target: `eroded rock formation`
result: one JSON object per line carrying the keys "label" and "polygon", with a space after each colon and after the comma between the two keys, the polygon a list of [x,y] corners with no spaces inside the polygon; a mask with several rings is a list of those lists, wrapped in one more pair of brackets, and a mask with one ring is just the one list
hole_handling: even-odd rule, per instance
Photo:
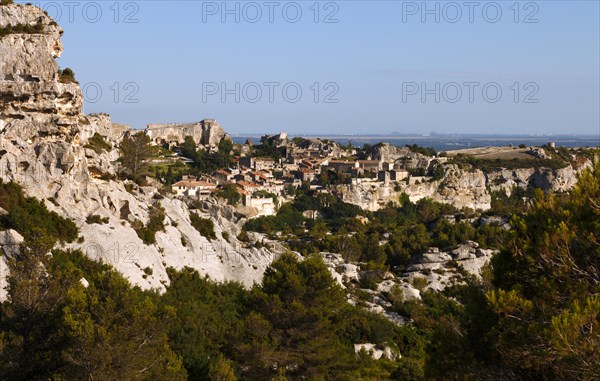
{"label": "eroded rock formation", "polygon": [[[0,38],[0,177],[4,182],[15,181],[22,186],[27,195],[44,200],[48,208],[74,221],[80,229],[83,242],[69,244],[67,248],[80,249],[93,259],[100,259],[113,265],[133,283],[142,287],[162,290],[170,282],[165,268],[171,266],[177,268],[190,267],[219,281],[226,280],[238,281],[248,286],[261,279],[265,269],[283,249],[275,243],[270,244],[271,250],[264,247],[257,249],[236,239],[243,221],[235,216],[231,208],[216,201],[207,202],[200,211],[191,211],[184,202],[158,194],[156,189],[135,187],[130,193],[123,182],[110,180],[115,174],[114,163],[118,157],[116,146],[129,129],[125,126],[112,124],[107,114],[85,116],[82,112],[81,90],[76,82],[63,83],[55,59],[62,53],[61,28],[36,6],[12,4],[0,7],[0,28],[9,25],[43,25],[41,33],[14,33]],[[156,245],[145,245],[131,225],[137,220],[145,223],[148,219],[149,206],[160,204],[165,210],[165,231],[156,233]],[[217,238],[211,241],[200,235],[190,222],[190,213],[198,213],[214,221]],[[198,140],[217,145],[224,133],[218,125],[208,123]],[[90,138],[97,133],[104,136],[112,149],[96,150],[86,147]],[[88,224],[85,219],[92,214],[109,218],[109,224]],[[3,270],[0,280],[7,274]]]}
{"label": "eroded rock formation", "polygon": [[149,124],[145,131],[152,141],[157,143],[178,144],[182,144],[187,136],[191,136],[196,144],[211,147],[216,147],[222,139],[228,137],[225,131],[214,119],[207,119],[196,123],[178,124],[179,123],[161,124]]}

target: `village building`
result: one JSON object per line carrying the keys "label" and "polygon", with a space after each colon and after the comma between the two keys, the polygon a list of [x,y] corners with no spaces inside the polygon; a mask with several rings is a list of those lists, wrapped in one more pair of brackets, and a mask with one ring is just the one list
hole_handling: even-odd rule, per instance
{"label": "village building", "polygon": [[358,165],[358,169],[359,168],[366,172],[372,172],[376,173],[384,168],[381,161],[377,160],[359,160],[357,161]]}
{"label": "village building", "polygon": [[211,182],[186,179],[176,183],[171,186],[172,191],[178,196],[199,197],[207,197],[217,188],[217,184]]}
{"label": "village building", "polygon": [[354,169],[355,169],[359,168],[359,164],[357,161],[339,160],[330,160],[328,163],[328,168],[333,170],[339,173],[346,173],[350,172]]}
{"label": "village building", "polygon": [[264,187],[256,183],[248,181],[242,180],[236,183],[238,187],[242,189],[245,193],[249,194],[253,194],[255,192],[260,190],[264,190]]}

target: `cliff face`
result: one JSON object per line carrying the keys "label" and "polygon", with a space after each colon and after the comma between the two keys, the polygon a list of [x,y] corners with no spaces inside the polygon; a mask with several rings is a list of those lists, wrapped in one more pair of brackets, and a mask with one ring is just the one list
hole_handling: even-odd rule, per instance
{"label": "cliff face", "polygon": [[214,120],[204,120],[197,123],[179,124],[175,123],[165,124],[151,124],[147,126],[145,132],[153,141],[157,142],[175,143],[180,144],[184,142],[186,136],[191,136],[196,144],[213,147],[217,146],[221,140],[227,136],[224,129]]}
{"label": "cliff face", "polygon": [[[271,250],[252,248],[236,239],[243,221],[237,218],[229,207],[216,202],[206,203],[201,211],[191,211],[183,202],[158,195],[155,189],[141,188],[128,192],[120,181],[101,180],[115,174],[113,163],[118,157],[116,146],[123,134],[124,126],[114,126],[106,114],[85,116],[82,112],[82,97],[78,83],[61,83],[55,58],[63,51],[60,39],[62,30],[36,6],[14,4],[0,7],[0,27],[43,24],[43,32],[35,34],[23,33],[8,35],[0,39],[0,177],[5,182],[14,181],[20,184],[28,195],[44,200],[47,207],[65,217],[72,219],[79,227],[84,241],[67,246],[81,250],[92,258],[102,260],[113,265],[133,283],[142,287],[162,289],[169,283],[166,267],[180,268],[187,266],[198,270],[216,280],[234,280],[249,286],[260,280],[265,269],[283,249],[274,243]],[[165,232],[157,232],[157,245],[145,245],[138,237],[131,224],[136,220],[147,222],[149,206],[160,203],[165,210]],[[214,221],[217,238],[210,241],[200,235],[190,223],[190,213],[198,213]],[[96,133],[102,134],[113,148],[99,153],[85,147],[89,138]],[[86,218],[92,214],[108,217],[110,222],[103,225],[86,223]],[[0,247],[9,249],[3,242],[0,238]],[[228,240],[223,238],[224,233],[228,234]],[[7,274],[0,272],[0,279]]]}
{"label": "cliff face", "polygon": [[31,6],[10,5],[0,7],[0,28],[19,25],[33,27],[37,24],[41,25],[42,32],[29,34],[9,34],[0,39],[0,78],[2,86],[0,88],[0,130],[5,138],[29,140],[37,136],[60,136],[65,139],[74,137],[82,110],[82,96],[79,86],[75,83],[61,83],[58,79],[58,68],[55,58],[59,57],[63,50],[61,41],[62,29],[38,8]]}
{"label": "cliff face", "polygon": [[467,171],[460,169],[457,165],[444,165],[445,175],[433,198],[439,201],[452,204],[459,208],[466,207],[485,210],[491,208],[491,198],[487,188],[487,183],[485,175],[481,170]]}
{"label": "cliff face", "polygon": [[406,181],[384,183],[372,180],[368,180],[353,184],[340,185],[335,188],[335,192],[346,202],[359,206],[364,209],[372,211],[378,210],[390,202],[398,204],[401,193],[406,193],[413,203],[423,198],[430,198],[440,202],[451,204],[459,208],[466,207],[485,210],[490,208],[491,198],[486,187],[487,183],[485,175],[480,171],[471,172],[459,169],[456,165],[445,165],[445,177],[441,180],[435,180],[427,178],[414,182],[407,183]]}
{"label": "cliff face", "polygon": [[374,211],[379,209],[390,202],[397,203],[401,194],[406,193],[413,202],[426,197],[441,202],[451,204],[459,208],[465,207],[484,210],[491,209],[491,191],[503,190],[508,196],[516,186],[524,189],[530,186],[555,192],[564,192],[573,188],[577,181],[578,173],[584,168],[590,166],[592,162],[587,162],[581,168],[576,169],[571,166],[555,170],[547,168],[528,168],[512,170],[505,169],[486,173],[477,169],[462,169],[453,164],[444,164],[444,177],[440,180],[425,178],[419,181],[408,184],[404,181],[385,183],[367,180],[356,184],[342,185],[336,187],[335,192],[340,195],[345,202],[357,205],[364,209]]}

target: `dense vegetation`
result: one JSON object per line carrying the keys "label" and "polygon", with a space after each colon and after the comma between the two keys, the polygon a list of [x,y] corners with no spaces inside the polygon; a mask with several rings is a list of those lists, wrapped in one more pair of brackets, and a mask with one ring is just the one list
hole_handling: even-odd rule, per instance
{"label": "dense vegetation", "polygon": [[[159,309],[157,305],[157,295],[134,288],[119,274],[108,266],[86,259],[82,253],[54,250],[51,257],[48,253],[52,245],[47,236],[38,234],[23,245],[20,253],[9,261],[10,275],[8,279],[8,288],[11,298],[0,306],[0,379],[8,380],[87,379],[120,379],[141,380],[156,379],[185,380],[185,373],[180,360],[169,348],[166,330],[175,313],[172,309]],[[86,278],[87,287],[79,281]]]}
{"label": "dense vegetation", "polygon": [[[401,364],[385,360],[378,361],[370,360],[367,354],[355,357],[353,343],[364,341],[389,345],[408,355],[413,329],[406,327],[397,327],[378,316],[348,304],[344,292],[336,284],[318,256],[310,256],[301,262],[290,255],[285,255],[267,270],[262,284],[248,291],[235,284],[216,285],[192,270],[170,273],[172,284],[163,298],[164,304],[178,310],[169,335],[170,344],[175,352],[181,354],[190,379],[207,380],[237,379],[256,380],[280,380],[323,379],[352,380],[379,377],[388,378]],[[216,378],[228,373],[230,378]],[[219,373],[214,370],[218,363]]]}
{"label": "dense vegetation", "polygon": [[[293,203],[283,205],[275,216],[265,216],[250,220],[243,226],[247,230],[271,234],[283,232],[291,249],[304,253],[327,252],[341,253],[347,260],[371,263],[373,267],[383,269],[394,269],[400,273],[410,263],[413,256],[421,253],[429,247],[434,246],[444,249],[451,249],[468,240],[478,241],[483,247],[500,248],[507,232],[497,224],[473,223],[467,218],[472,211],[460,211],[450,205],[438,203],[428,199],[423,199],[416,203],[410,202],[407,196],[403,195],[400,206],[389,205],[376,212],[365,212],[358,207],[344,202],[330,194],[311,191],[304,187],[298,190]],[[320,219],[305,218],[302,213],[308,210],[319,211]]]}
{"label": "dense vegetation", "polygon": [[[276,141],[272,137],[266,139],[259,145],[253,146],[253,153],[255,157],[268,157],[272,158],[277,159],[285,157],[285,153],[286,151],[285,147],[278,147]],[[298,138],[294,138],[296,142],[301,143],[302,139],[296,140]]]}
{"label": "dense vegetation", "polygon": [[[339,201],[300,188],[296,202],[280,210],[279,221],[262,222],[292,232],[290,243],[305,251],[303,261],[288,253],[268,267],[261,284],[247,290],[234,283],[217,284],[189,269],[169,270],[171,285],[163,295],[133,287],[111,267],[89,260],[78,251],[50,250],[57,241],[73,240],[78,234],[67,221],[48,211],[40,201],[25,197],[15,184],[0,184],[0,206],[8,212],[1,219],[3,227],[16,229],[27,238],[20,251],[9,259],[8,291],[12,297],[0,305],[0,379],[21,380],[55,379],[210,380],[423,380],[596,380],[600,369],[600,170],[597,166],[593,172],[583,173],[576,188],[568,195],[537,194],[526,213],[516,203],[504,211],[511,215],[512,230],[507,232],[465,221],[469,213],[427,200],[412,204],[404,196],[401,207],[390,206],[375,213],[357,212]],[[467,277],[467,285],[457,285],[442,292],[424,292],[421,301],[406,301],[393,290],[388,296],[393,310],[407,317],[411,323],[399,327],[346,301],[346,292],[333,279],[320,257],[310,252],[330,248],[373,264],[373,268],[403,265],[409,256],[427,246],[449,247],[468,238],[502,249],[480,280]],[[402,354],[401,360],[374,360],[364,352],[355,355],[353,344],[369,342]],[[158,230],[163,222],[158,205],[153,209],[147,229]],[[303,210],[320,210],[322,219],[304,220]]]}
{"label": "dense vegetation", "polygon": [[229,205],[236,205],[241,199],[241,194],[239,193],[237,185],[232,183],[229,183],[222,186],[221,190],[215,193],[217,196],[226,200]]}
{"label": "dense vegetation", "polygon": [[109,218],[107,217],[103,217],[99,215],[89,215],[86,219],[86,223],[91,224],[105,224],[109,223]]}
{"label": "dense vegetation", "polygon": [[190,218],[192,226],[203,236],[209,240],[215,239],[217,238],[214,229],[214,222],[210,219],[201,217],[194,213],[190,213]]}
{"label": "dense vegetation", "polygon": [[149,213],[148,221],[145,225],[141,221],[137,220],[132,223],[132,226],[135,230],[139,238],[146,244],[152,244],[156,243],[156,233],[165,229],[164,223],[165,215],[164,208],[159,204],[154,206],[150,206]]}
{"label": "dense vegetation", "polygon": [[192,171],[189,173],[196,174],[212,173],[218,169],[230,167],[233,162],[233,158],[232,154],[233,148],[233,144],[231,140],[223,138],[220,142],[216,151],[210,152],[204,149],[197,149],[197,145],[191,136],[187,136],[181,148],[181,155],[191,160],[192,160]]}
{"label": "dense vegetation", "polygon": [[23,236],[27,237],[40,232],[60,242],[72,242],[78,237],[78,230],[75,224],[71,221],[63,218],[56,213],[48,210],[43,202],[33,197],[26,197],[23,193],[22,188],[17,184],[12,182],[4,184],[0,178],[0,207],[8,213],[4,214],[0,214],[0,228],[5,229],[13,229],[19,231]]}

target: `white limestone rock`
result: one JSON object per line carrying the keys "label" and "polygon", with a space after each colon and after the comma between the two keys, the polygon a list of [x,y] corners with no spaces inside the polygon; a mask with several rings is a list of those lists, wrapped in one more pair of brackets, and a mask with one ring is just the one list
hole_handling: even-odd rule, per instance
{"label": "white limestone rock", "polygon": [[373,359],[378,360],[384,358],[394,361],[402,357],[399,352],[395,350],[388,346],[384,346],[383,348],[379,348],[376,344],[368,343],[362,344],[354,344],[354,350],[357,355],[363,351],[369,354]]}

